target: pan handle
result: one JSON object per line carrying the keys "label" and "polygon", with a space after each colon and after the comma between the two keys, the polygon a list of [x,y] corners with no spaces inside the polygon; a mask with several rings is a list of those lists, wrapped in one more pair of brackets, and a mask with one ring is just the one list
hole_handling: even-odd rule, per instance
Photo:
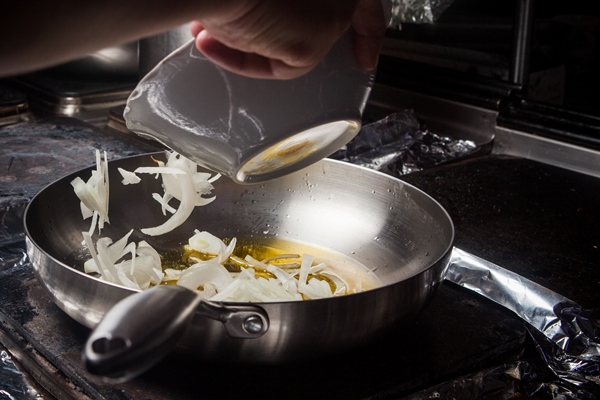
{"label": "pan handle", "polygon": [[161,285],[151,289],[126,297],[109,310],[100,323],[92,332],[85,345],[82,357],[84,365],[90,373],[102,376],[107,380],[115,383],[127,381],[141,374],[153,366],[175,348],[178,341],[196,313],[223,322],[226,334],[231,337],[248,339],[260,337],[269,329],[269,319],[265,310],[255,305],[225,306],[204,300],[193,291],[176,285]]}

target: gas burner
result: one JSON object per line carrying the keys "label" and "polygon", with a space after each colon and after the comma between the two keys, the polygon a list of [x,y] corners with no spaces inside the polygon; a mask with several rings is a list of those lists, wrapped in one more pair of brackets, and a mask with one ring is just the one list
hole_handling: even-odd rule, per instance
{"label": "gas burner", "polygon": [[108,110],[113,107],[124,104],[137,83],[137,79],[133,77],[109,80],[105,80],[80,76],[67,76],[49,71],[43,71],[17,77],[14,81],[27,95],[33,112],[40,115],[52,115],[73,117],[95,125],[103,125],[106,121]]}
{"label": "gas burner", "polygon": [[0,126],[2,126],[29,120],[31,117],[31,113],[30,113],[26,95],[20,90],[9,84],[4,82],[0,82]]}

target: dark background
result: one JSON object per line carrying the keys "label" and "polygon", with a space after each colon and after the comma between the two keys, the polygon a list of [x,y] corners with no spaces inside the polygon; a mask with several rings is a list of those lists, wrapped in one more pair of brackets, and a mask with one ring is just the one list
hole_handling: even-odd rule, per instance
{"label": "dark background", "polygon": [[[525,93],[525,98],[560,106],[566,109],[600,117],[600,102],[598,96],[600,85],[600,58],[598,50],[599,45],[600,19],[597,1],[584,0],[561,1],[557,0],[533,0],[534,20],[530,58],[530,73],[554,72],[553,84],[547,84],[542,93]],[[495,64],[493,75],[500,69],[508,68],[513,47],[513,24],[519,0],[455,0],[442,14],[435,24],[402,24],[401,30],[388,32],[389,37],[437,46],[441,49],[460,49],[472,51],[493,59]],[[439,65],[447,65],[452,55],[440,51],[438,61]],[[478,61],[474,59],[467,72],[480,75],[482,67],[476,65]],[[506,76],[495,76],[501,80],[507,80]],[[529,84],[536,85],[535,78]],[[427,61],[436,65],[435,60]]]}

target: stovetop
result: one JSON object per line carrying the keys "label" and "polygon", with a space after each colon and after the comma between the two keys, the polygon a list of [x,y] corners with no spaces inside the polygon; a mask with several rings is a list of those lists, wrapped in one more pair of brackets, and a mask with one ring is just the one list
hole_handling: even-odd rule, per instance
{"label": "stovetop", "polygon": [[26,94],[22,91],[7,82],[0,81],[0,127],[6,125],[28,120],[31,116],[27,99]]}
{"label": "stovetop", "polygon": [[[431,303],[416,319],[399,326],[376,343],[367,343],[351,352],[328,358],[316,358],[310,363],[272,366],[214,365],[173,355],[142,376],[128,383],[109,385],[86,373],[80,364],[80,353],[89,331],[65,315],[51,300],[38,283],[29,264],[24,259],[0,269],[0,341],[26,370],[56,398],[128,399],[255,398],[294,398],[395,399],[472,372],[514,361],[536,357],[524,322],[509,311],[472,292],[445,282]],[[600,221],[600,179],[521,158],[487,154],[407,175],[402,179],[424,190],[444,206],[455,223],[457,246],[554,290],[596,313],[600,312],[599,233],[594,221]],[[15,199],[21,211],[29,198],[44,185],[69,172],[89,165],[94,161],[86,155],[92,147],[110,148],[118,156],[154,151],[148,144],[71,118],[47,117],[4,128],[0,150],[3,183],[0,199],[13,208]],[[13,251],[23,245],[17,219],[4,238]],[[2,220],[15,213],[7,209]],[[36,178],[28,181],[23,174]]]}
{"label": "stovetop", "polygon": [[316,357],[311,363],[270,366],[216,365],[175,356],[166,359],[147,373],[128,383],[109,385],[86,373],[81,367],[80,354],[89,330],[72,320],[53,304],[33,275],[29,265],[2,272],[0,299],[3,305],[0,315],[1,327],[9,341],[21,351],[21,357],[35,360],[46,359],[52,364],[40,364],[34,374],[49,376],[53,386],[49,389],[58,398],[65,398],[64,392],[75,398],[112,399],[135,398],[170,399],[193,399],[200,394],[207,399],[263,398],[267,399],[392,398],[471,371],[516,359],[522,355],[527,339],[523,322],[500,307],[480,299],[475,295],[449,284],[443,286],[428,308],[414,321],[401,326],[377,343],[370,343],[349,353],[329,358]]}
{"label": "stovetop", "polygon": [[[55,306],[36,280],[29,264],[23,264],[0,273],[0,322],[6,338],[21,350],[22,357],[47,360],[52,364],[41,364],[37,373],[51,376],[55,391],[65,391],[76,398],[111,399],[131,398],[178,399],[194,398],[200,391],[205,398],[280,398],[282,392],[286,398],[395,398],[463,374],[528,356],[529,342],[524,322],[505,309],[451,283],[445,283],[432,302],[417,319],[398,327],[378,343],[368,343],[350,353],[328,358],[317,358],[308,364],[293,364],[271,367],[228,365],[206,365],[200,360],[171,357],[143,376],[129,383],[108,386],[81,369],[80,352],[90,330],[73,321]],[[598,270],[599,253],[594,241],[599,236],[590,235],[600,212],[594,205],[600,200],[600,180],[527,160],[502,156],[487,156],[409,175],[403,179],[434,195],[448,211],[456,224],[456,245],[485,257],[571,298],[585,307],[599,311]]]}
{"label": "stovetop", "polygon": [[83,76],[75,74],[58,73],[49,69],[20,76],[11,80],[11,84],[17,87],[25,93],[29,106],[36,115],[57,116],[64,116],[73,117],[99,126],[104,125],[109,109],[125,104],[128,97],[137,84],[137,77],[97,77]]}
{"label": "stovetop", "polygon": [[439,201],[451,216],[455,226],[455,245],[460,248],[517,273],[571,299],[583,307],[600,312],[600,209],[600,179],[518,157],[489,155],[484,157],[475,158],[405,176],[403,180],[415,185]]}

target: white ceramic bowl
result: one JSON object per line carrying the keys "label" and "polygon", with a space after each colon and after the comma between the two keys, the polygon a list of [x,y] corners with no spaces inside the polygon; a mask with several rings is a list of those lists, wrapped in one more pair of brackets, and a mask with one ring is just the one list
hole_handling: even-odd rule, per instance
{"label": "white ceramic bowl", "polygon": [[141,136],[153,138],[204,167],[228,176],[238,183],[254,183],[269,180],[301,169],[331,154],[351,140],[361,128],[361,116],[374,80],[374,73],[359,70],[354,54],[352,36],[350,32],[340,39],[321,63],[305,76],[291,80],[272,80],[248,78],[227,71],[212,63],[197,50],[192,40],[173,52],[142,79],[128,100],[124,115],[128,128]]}

